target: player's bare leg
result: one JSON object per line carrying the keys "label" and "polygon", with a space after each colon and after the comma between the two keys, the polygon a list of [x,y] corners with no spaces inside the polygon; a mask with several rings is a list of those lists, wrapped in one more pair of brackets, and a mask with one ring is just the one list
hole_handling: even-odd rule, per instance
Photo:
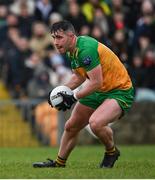
{"label": "player's bare leg", "polygon": [[[116,147],[115,148],[113,137],[113,133],[112,129],[107,125],[117,120],[121,115],[122,114],[122,110],[116,100],[112,99],[107,99],[102,103],[92,115],[89,120],[90,126],[95,135],[99,137],[100,141],[104,144],[106,149],[106,153],[104,159],[101,164],[101,167],[113,167],[113,166],[119,155],[120,154]],[[107,160],[106,155],[112,155],[113,156],[108,156],[109,159],[113,159],[111,160]],[[110,162],[107,162],[108,161]]]}
{"label": "player's bare leg", "polygon": [[79,103],[77,103],[74,108],[72,112],[71,116],[67,122],[66,123],[64,132],[62,136],[62,137],[58,154],[56,161],[50,160],[50,158],[48,162],[37,162],[33,164],[33,167],[65,167],[65,164],[68,157],[71,152],[75,146],[76,144],[79,131],[85,127],[88,124],[91,114],[95,111],[91,108],[86,106]]}
{"label": "player's bare leg", "polygon": [[70,153],[75,146],[76,144],[79,131],[85,127],[88,123],[91,115],[94,111],[93,109],[79,103],[77,103],[73,110],[73,111],[70,118],[66,123],[64,132],[62,137],[60,146],[58,155],[63,158],[67,159]]}

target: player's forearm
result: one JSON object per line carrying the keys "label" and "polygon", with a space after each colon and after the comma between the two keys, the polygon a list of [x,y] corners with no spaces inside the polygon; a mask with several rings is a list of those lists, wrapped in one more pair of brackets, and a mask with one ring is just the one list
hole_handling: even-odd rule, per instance
{"label": "player's forearm", "polygon": [[77,74],[72,74],[72,75],[69,81],[67,83],[63,84],[73,90],[80,86],[85,80],[85,79],[81,77],[76,75]]}
{"label": "player's forearm", "polygon": [[78,99],[82,98],[88,95],[97,90],[101,87],[101,84],[99,82],[93,81],[93,82],[89,80],[88,80],[84,87],[79,91],[75,94],[75,97]]}
{"label": "player's forearm", "polygon": [[97,66],[91,70],[87,72],[89,78],[86,82],[85,86],[78,92],[75,95],[76,98],[79,99],[84,97],[101,88],[103,83],[103,79],[101,65],[99,65]]}

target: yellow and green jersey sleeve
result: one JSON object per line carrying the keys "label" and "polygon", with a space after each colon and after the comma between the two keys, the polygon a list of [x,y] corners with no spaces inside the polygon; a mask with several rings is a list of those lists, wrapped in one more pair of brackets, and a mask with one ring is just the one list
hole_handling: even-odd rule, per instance
{"label": "yellow and green jersey sleeve", "polygon": [[118,58],[110,49],[93,38],[86,36],[79,36],[77,40],[76,49],[76,51],[72,55],[68,53],[67,54],[69,58],[71,61],[71,67],[76,71],[82,76],[88,78],[87,72],[92,70],[94,68],[100,64],[102,68],[103,82],[102,87],[97,91],[101,91],[106,92],[115,89],[129,89],[132,85],[131,81],[126,69],[119,59]]}

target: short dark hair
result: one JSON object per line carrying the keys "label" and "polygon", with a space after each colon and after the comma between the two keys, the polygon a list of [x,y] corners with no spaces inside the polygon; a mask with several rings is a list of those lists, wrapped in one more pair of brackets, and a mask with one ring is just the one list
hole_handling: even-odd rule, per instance
{"label": "short dark hair", "polygon": [[62,20],[64,21],[59,21],[55,23],[51,26],[50,32],[53,33],[57,32],[58,30],[69,31],[73,32],[75,35],[75,29],[73,25],[68,21],[66,20]]}

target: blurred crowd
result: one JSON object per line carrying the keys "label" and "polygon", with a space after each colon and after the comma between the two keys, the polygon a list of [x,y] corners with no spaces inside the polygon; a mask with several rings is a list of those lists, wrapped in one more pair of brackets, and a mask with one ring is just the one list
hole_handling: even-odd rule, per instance
{"label": "blurred crowd", "polygon": [[50,27],[53,23],[63,19],[69,20],[75,27],[78,35],[89,35],[95,38],[109,47],[117,54],[127,69],[137,90],[142,88],[155,92],[155,8],[155,0],[6,0],[0,0],[0,79],[2,79],[10,93],[12,97],[16,99],[28,97],[29,98],[39,98],[43,99],[47,98],[49,91],[56,86],[64,83],[71,73],[70,64],[69,60],[64,56],[59,54],[52,43],[52,39],[50,35]]}

